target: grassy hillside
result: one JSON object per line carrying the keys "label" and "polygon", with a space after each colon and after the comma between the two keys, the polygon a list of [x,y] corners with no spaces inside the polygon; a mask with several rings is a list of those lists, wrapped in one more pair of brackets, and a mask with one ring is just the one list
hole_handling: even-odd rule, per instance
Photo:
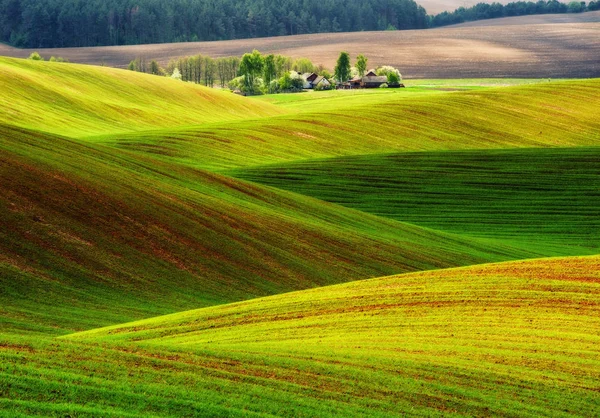
{"label": "grassy hillside", "polygon": [[53,341],[24,342],[15,337],[0,344],[2,408],[13,413],[90,415],[101,412],[103,416],[181,416],[185,415],[244,416],[284,415],[309,416],[446,416],[450,414],[473,416],[594,416],[598,413],[600,323],[600,260],[599,256],[508,263],[396,276],[294,293],[182,313],[75,335]]}
{"label": "grassy hillside", "polygon": [[[469,92],[442,86],[355,94],[280,96],[275,103],[235,96],[160,78],[102,68],[0,59],[0,322],[0,417],[41,416],[79,417],[292,416],[596,416],[599,405],[600,256],[575,257],[472,266],[476,264],[563,254],[588,254],[598,250],[598,208],[599,80],[549,83],[498,89],[465,87]],[[370,277],[458,266],[470,266],[358,281]],[[287,188],[352,207],[344,206],[282,189]],[[234,178],[231,174],[266,183],[276,187]]]}
{"label": "grassy hillside", "polygon": [[0,149],[3,155],[0,170],[0,267],[1,271],[0,298],[4,328],[55,333],[85,329],[164,313],[386,274],[527,257],[540,252],[523,251],[489,241],[466,239],[380,218],[313,199],[201,171],[140,158],[126,153],[81,144],[72,140],[31,132],[18,128],[0,127]]}
{"label": "grassy hillside", "polygon": [[281,113],[275,108],[263,103],[251,103],[236,95],[170,79],[114,69],[61,63],[11,59],[0,57],[0,121],[23,127],[70,136],[81,136],[112,132],[125,132],[163,127],[172,127],[233,120]]}
{"label": "grassy hillside", "polygon": [[[355,98],[347,105],[340,105],[339,97],[335,94],[328,99],[310,101],[303,107],[296,107],[293,115],[175,130],[168,130],[95,138],[100,143],[192,166],[215,170],[262,165],[303,159],[413,151],[588,146],[600,145],[600,124],[595,111],[600,107],[600,80],[590,80],[499,88],[434,95],[412,97],[410,91],[385,95],[371,94],[362,95],[363,105]],[[339,105],[337,110],[332,110],[330,100]]]}
{"label": "grassy hillside", "polygon": [[558,148],[437,152],[358,156],[300,162],[248,168],[231,172],[234,176],[310,196],[370,213],[436,229],[480,237],[499,238],[527,243],[533,248],[554,247],[564,254],[600,253],[600,148]]}

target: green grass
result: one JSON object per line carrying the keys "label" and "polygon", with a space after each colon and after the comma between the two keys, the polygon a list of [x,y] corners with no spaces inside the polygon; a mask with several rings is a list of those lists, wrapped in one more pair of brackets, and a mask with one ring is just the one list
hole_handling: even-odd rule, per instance
{"label": "green grass", "polygon": [[391,89],[363,89],[320,91],[309,90],[301,93],[289,93],[253,96],[252,99],[267,102],[291,110],[302,112],[311,112],[327,110],[337,110],[358,105],[376,104],[400,100],[410,100],[427,95],[470,90],[479,90],[494,87],[503,87],[554,82],[558,80],[540,79],[411,79],[403,81],[407,88]]}
{"label": "green grass", "polygon": [[73,335],[57,340],[21,341],[16,337],[0,342],[1,370],[0,393],[4,394],[3,408],[7,411],[45,415],[70,413],[89,417],[101,411],[103,416],[175,416],[198,415],[233,416],[484,416],[595,416],[598,412],[600,325],[600,258],[596,256],[506,263],[388,277],[293,293],[193,311]]}
{"label": "green grass", "polygon": [[310,196],[377,215],[436,229],[467,235],[517,241],[536,249],[554,247],[559,255],[600,253],[600,148],[574,148],[456,151],[355,156],[255,167],[229,172],[234,176],[244,179]]}
{"label": "green grass", "polygon": [[[339,110],[319,111],[300,112],[296,114],[223,124],[214,124],[198,127],[96,137],[87,140],[191,166],[212,170],[223,170],[307,159],[338,157],[343,156],[403,152],[476,149],[594,146],[600,144],[600,125],[596,109],[600,106],[599,79],[573,82],[561,82],[430,95],[407,100],[378,102],[377,95],[360,95],[375,100],[361,105],[353,105]],[[325,100],[321,107],[327,107],[329,102]]]}
{"label": "green grass", "polygon": [[62,333],[197,307],[394,273],[537,256],[544,252],[523,250],[489,240],[473,240],[393,221],[290,193],[267,188],[215,174],[148,159],[59,137],[0,126],[0,148],[4,161],[0,168],[0,188],[3,198],[0,202],[0,271],[0,302],[3,328],[50,333]]}
{"label": "green grass", "polygon": [[50,62],[23,60],[0,57],[0,121],[19,126],[74,137],[113,132],[117,133],[152,129],[160,127],[185,126],[278,114],[283,112],[265,103],[253,103],[233,94],[161,77],[109,68]]}

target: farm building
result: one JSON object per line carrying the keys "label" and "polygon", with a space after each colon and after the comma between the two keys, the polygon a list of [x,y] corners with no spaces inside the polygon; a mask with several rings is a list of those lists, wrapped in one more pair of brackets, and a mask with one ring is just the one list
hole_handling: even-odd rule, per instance
{"label": "farm building", "polygon": [[316,73],[303,73],[301,76],[303,80],[303,88],[306,89],[310,89],[314,88],[313,82],[319,77]]}
{"label": "farm building", "polygon": [[323,88],[328,88],[332,85],[326,78],[315,73],[305,73],[301,75],[304,83],[303,86],[304,89],[315,89],[319,84]]}
{"label": "farm building", "polygon": [[382,84],[387,83],[387,76],[379,76],[372,70],[362,77],[360,85],[363,88],[376,88],[381,86]]}
{"label": "farm building", "polygon": [[351,88],[360,88],[361,86],[362,78],[358,76],[357,76],[348,81],[349,85],[350,83]]}

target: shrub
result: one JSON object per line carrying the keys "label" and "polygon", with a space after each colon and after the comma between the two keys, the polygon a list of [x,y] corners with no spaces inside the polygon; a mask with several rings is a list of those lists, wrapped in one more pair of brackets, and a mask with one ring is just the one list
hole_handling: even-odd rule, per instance
{"label": "shrub", "polygon": [[386,83],[384,83],[380,85],[379,88],[388,88],[388,84]]}
{"label": "shrub", "polygon": [[28,58],[28,59],[38,61],[44,61],[44,60],[40,55],[38,52],[32,52]]}
{"label": "shrub", "polygon": [[385,76],[389,78],[389,74],[391,73],[395,73],[398,77],[398,82],[401,82],[402,78],[402,76],[399,70],[391,66],[381,66],[376,70],[376,74],[379,76]]}
{"label": "shrub", "polygon": [[182,80],[182,77],[180,72],[178,68],[175,68],[171,76],[172,79],[181,80]]}

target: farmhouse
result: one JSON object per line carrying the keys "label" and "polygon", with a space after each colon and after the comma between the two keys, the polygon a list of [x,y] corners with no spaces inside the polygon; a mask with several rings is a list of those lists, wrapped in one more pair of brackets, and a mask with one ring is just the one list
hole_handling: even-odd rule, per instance
{"label": "farmhouse", "polygon": [[328,88],[332,85],[326,78],[315,73],[305,73],[301,75],[303,82],[303,89],[313,89],[320,85],[323,88]]}
{"label": "farmhouse", "polygon": [[376,88],[381,86],[382,84],[387,83],[387,76],[378,76],[372,69],[362,78],[360,83],[360,87],[365,88]]}
{"label": "farmhouse", "polygon": [[303,73],[301,76],[303,80],[303,88],[306,89],[312,89],[317,84],[313,84],[313,82],[319,77],[316,73],[312,72],[314,73]]}

